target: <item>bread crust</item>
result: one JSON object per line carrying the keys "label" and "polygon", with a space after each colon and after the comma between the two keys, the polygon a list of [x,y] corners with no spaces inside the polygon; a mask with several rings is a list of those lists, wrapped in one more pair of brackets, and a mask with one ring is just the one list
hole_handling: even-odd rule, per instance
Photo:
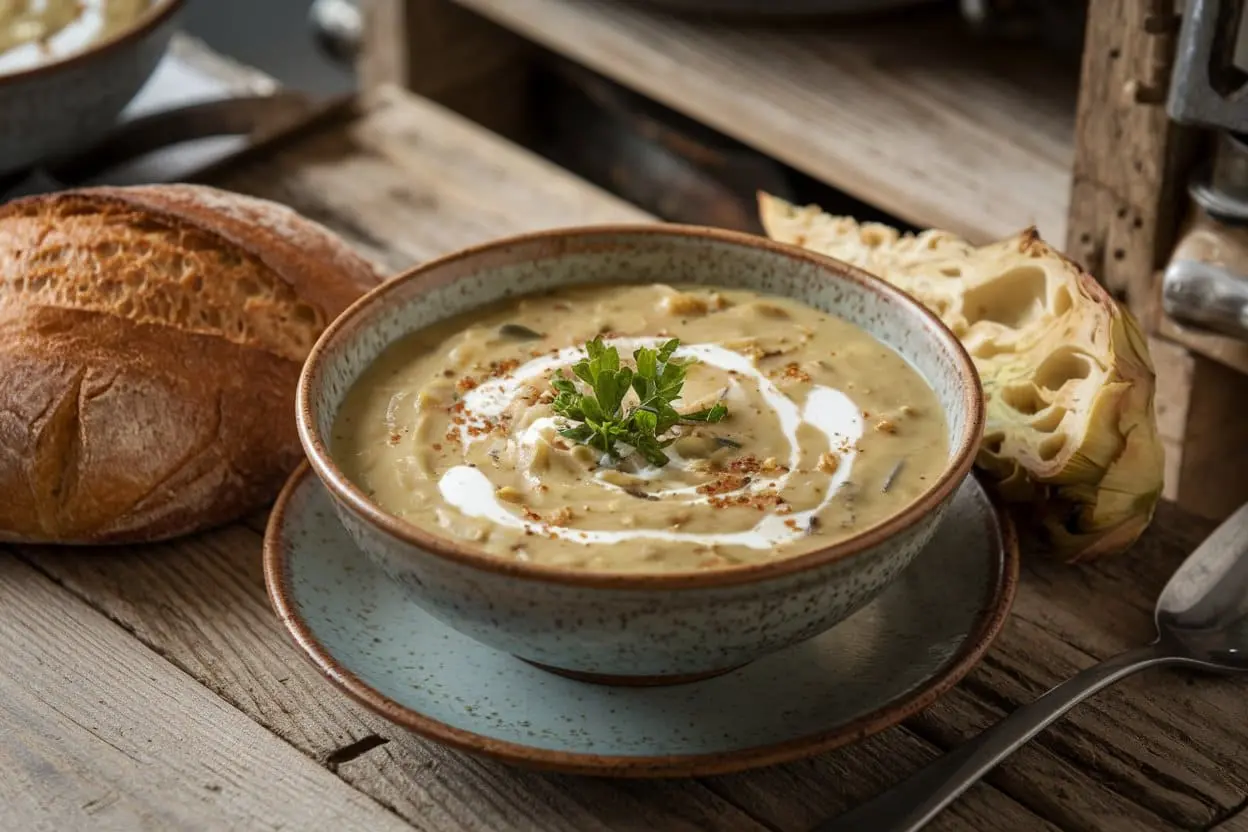
{"label": "bread crust", "polygon": [[380,281],[374,267],[325,227],[303,217],[289,207],[269,201],[199,185],[176,184],[170,185],[89,189],[94,199],[117,201],[143,210],[150,215],[171,218],[206,229],[255,256],[290,285],[298,296],[336,315]]}
{"label": "bread crust", "polygon": [[301,457],[294,419],[294,391],[303,358],[320,328],[379,280],[373,268],[327,230],[277,205],[200,186],[81,189],[20,200],[0,208],[0,429],[0,541],[66,543],[131,543],[164,539],[220,525],[267,504]]}

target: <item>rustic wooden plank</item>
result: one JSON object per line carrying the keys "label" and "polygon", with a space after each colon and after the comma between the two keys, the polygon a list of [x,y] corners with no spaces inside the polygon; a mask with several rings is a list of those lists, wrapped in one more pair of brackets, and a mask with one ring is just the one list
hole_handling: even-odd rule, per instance
{"label": "rustic wooden plank", "polygon": [[639,4],[601,0],[455,0],[462,5],[875,206],[917,225],[943,227],[979,242],[1006,236],[1033,222],[1049,240],[1064,239],[1071,158],[1075,74],[1055,65],[1052,56],[1020,54],[1019,46],[1000,49],[969,39],[953,19],[909,11],[904,18],[781,27],[687,19],[659,14]]}
{"label": "rustic wooden plank", "polygon": [[1236,813],[1210,829],[1210,832],[1248,832],[1248,805],[1242,805]]}
{"label": "rustic wooden plank", "polygon": [[367,90],[386,85],[394,85],[433,99],[449,90],[469,84],[513,67],[518,56],[530,49],[514,33],[440,0],[372,0],[364,6],[365,24],[363,41],[357,67],[362,87]]}
{"label": "rustic wooden plank", "polygon": [[1165,483],[1163,495],[1194,514],[1215,519],[1226,517],[1248,499],[1248,478],[1242,474],[1248,466],[1248,421],[1242,417],[1248,409],[1248,376],[1220,362],[1191,352],[1183,346],[1160,337],[1149,337],[1149,345],[1156,373],[1156,411],[1159,433],[1165,449]]}
{"label": "rustic wooden plank", "polygon": [[1159,314],[1156,330],[1160,335],[1201,355],[1217,361],[1244,374],[1248,374],[1248,342],[1235,338],[1186,327],[1168,316]]}
{"label": "rustic wooden plank", "polygon": [[0,650],[6,658],[0,671],[0,787],[0,827],[7,829],[203,829],[207,828],[389,830],[410,829],[405,822],[305,758],[138,642],[135,638],[7,552],[0,552]]}
{"label": "rustic wooden plank", "polygon": [[1185,347],[1160,337],[1149,337],[1149,345],[1156,373],[1156,411],[1159,433],[1165,449],[1165,477],[1164,496],[1196,515],[1218,519],[1227,516],[1248,499],[1248,478],[1242,475],[1248,464],[1248,421],[1242,417],[1248,407],[1248,376],[1218,361],[1190,352]]}
{"label": "rustic wooden plank", "polygon": [[369,90],[385,85],[396,85],[443,104],[515,140],[525,135],[529,113],[527,89],[533,46],[511,32],[442,0],[373,0],[365,5],[365,28],[357,68],[362,88]]}
{"label": "rustic wooden plank", "polygon": [[1230,514],[1248,499],[1248,418],[1248,376],[1205,356],[1193,354],[1190,386],[1187,391],[1187,416],[1176,497],[1185,508],[1201,515],[1220,519]]}
{"label": "rustic wooden plank", "polygon": [[1075,156],[1066,249],[1096,275],[1144,321],[1152,321],[1153,276],[1173,241],[1179,208],[1185,201],[1180,192],[1189,148],[1182,130],[1168,120],[1164,106],[1177,22],[1169,0],[1092,0],[1089,8],[1075,136]]}
{"label": "rustic wooden plank", "polygon": [[[771,829],[804,832],[823,819],[839,814],[893,785],[905,773],[931,761],[940,751],[939,747],[916,736],[908,727],[895,728],[843,750],[802,761],[753,772],[705,779],[710,788],[762,820]],[[1023,808],[1018,802],[987,783],[980,783],[925,827],[932,832],[1038,832],[1061,829],[1046,819]]]}
{"label": "rustic wooden plank", "polygon": [[[1179,498],[1184,446],[1191,400],[1193,378],[1195,371],[1193,358],[1186,349],[1161,338],[1149,336],[1148,343],[1156,375],[1155,410],[1158,431],[1164,450],[1163,499],[1179,502]],[[1192,506],[1184,505],[1191,511]]]}
{"label": "rustic wooden plank", "polygon": [[259,193],[295,206],[312,218],[323,221],[373,259],[396,271],[418,261],[507,234],[565,225],[647,221],[649,216],[636,207],[577,178],[552,163],[497,140],[486,140],[480,128],[439,106],[388,87],[376,91],[367,107],[369,115],[338,130],[328,130],[285,149],[273,158],[260,158],[219,174],[213,181],[226,188]]}

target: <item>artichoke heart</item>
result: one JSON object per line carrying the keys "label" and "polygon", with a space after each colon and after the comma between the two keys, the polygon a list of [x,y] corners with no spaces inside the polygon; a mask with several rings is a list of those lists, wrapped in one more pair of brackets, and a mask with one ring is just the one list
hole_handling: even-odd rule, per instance
{"label": "artichoke heart", "polygon": [[981,375],[988,419],[977,463],[1006,501],[1016,504],[1043,529],[1056,554],[1072,562],[1126,550],[1147,527],[1162,489],[1163,458],[1154,415],[1155,378],[1145,339],[1135,320],[1086,272],[1042,241],[1034,229],[980,248],[939,229],[904,235],[889,226],[828,215],[815,206],[799,207],[760,192],[760,219],[770,238],[813,250],[871,272],[905,291],[936,313],[963,343]]}

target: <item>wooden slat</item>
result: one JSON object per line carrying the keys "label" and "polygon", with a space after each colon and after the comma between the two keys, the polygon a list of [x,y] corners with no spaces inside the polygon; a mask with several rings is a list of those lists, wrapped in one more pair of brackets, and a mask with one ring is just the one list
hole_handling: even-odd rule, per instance
{"label": "wooden slat", "polygon": [[[804,761],[758,771],[704,780],[712,789],[761,820],[772,830],[805,832],[820,821],[849,809],[894,784],[903,774],[933,760],[940,748],[918,737],[910,727],[903,727],[885,732],[849,748]],[[926,830],[956,832],[1053,832],[1062,828],[1029,810],[993,786],[981,783],[932,821]]]}
{"label": "wooden slat", "polygon": [[588,184],[551,163],[495,139],[488,139],[481,129],[439,107],[388,86],[371,95],[368,117],[301,141],[296,148],[219,173],[213,181],[224,187],[259,193],[299,208],[307,215],[325,223],[373,259],[396,271],[428,258],[503,235],[570,224],[647,221],[649,216],[634,206]]}
{"label": "wooden slat", "polygon": [[517,141],[525,137],[530,111],[527,92],[532,45],[503,28],[442,0],[372,0],[364,5],[365,23],[362,48],[356,68],[362,89],[371,90],[391,83],[443,104]]}
{"label": "wooden slat", "polygon": [[[899,728],[844,751],[754,775],[686,781],[629,783],[524,772],[450,751],[398,729],[333,691],[294,650],[266,602],[260,569],[259,518],[243,524],[179,542],[100,553],[23,548],[22,555],[246,713],[310,757],[332,766],[341,778],[422,829],[503,830],[676,829],[799,830],[880,790],[901,771],[937,754],[934,746]],[[647,216],[531,156],[488,137],[442,110],[392,92],[383,93],[371,116],[286,147],[275,161],[252,161],[219,181],[266,197],[279,197],[331,224],[394,268],[485,238],[550,225],[613,220],[644,220]],[[932,827],[936,830],[1046,830],[1055,828],[993,787],[980,785]]]}
{"label": "wooden slat", "polygon": [[0,828],[11,830],[58,829],[294,829],[399,830],[411,828],[393,814],[304,757],[138,642],[135,638],[7,552],[0,552],[0,655],[0,770]]}
{"label": "wooden slat", "polygon": [[1215,360],[1243,374],[1248,374],[1248,343],[1240,339],[1190,328],[1183,325],[1164,314],[1158,314],[1156,332],[1170,340],[1189,348],[1199,354]]}
{"label": "wooden slat", "polygon": [[1175,4],[1166,0],[1090,0],[1078,110],[1067,250],[1112,290],[1143,321],[1152,322],[1153,275],[1173,242],[1177,219],[1187,199],[1181,193],[1183,165],[1188,149],[1181,129],[1168,120],[1164,106],[1177,22],[1172,13]]}
{"label": "wooden slat", "polygon": [[1210,832],[1248,832],[1248,805],[1240,808],[1238,812],[1224,821],[1211,828]]}
{"label": "wooden slat", "polygon": [[973,41],[951,19],[914,12],[876,22],[839,20],[823,25],[768,27],[747,23],[718,23],[660,15],[637,3],[602,0],[454,0],[461,4],[605,75],[911,223],[948,229],[980,243],[1006,236],[1031,223],[1059,245],[1064,240],[1072,155],[1075,73],[1064,71],[1051,55],[1032,55],[1016,46],[1001,50]]}

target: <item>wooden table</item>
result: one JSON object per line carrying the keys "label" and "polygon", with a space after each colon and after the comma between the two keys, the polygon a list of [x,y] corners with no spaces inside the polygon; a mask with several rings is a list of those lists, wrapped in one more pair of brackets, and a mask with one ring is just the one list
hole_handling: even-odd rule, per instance
{"label": "wooden table", "polygon": [[[337,693],[296,652],[267,604],[260,569],[262,517],[170,544],[103,550],[8,547],[0,560],[0,829],[584,830],[635,829],[800,830],[871,795],[1083,666],[1151,637],[1151,600],[1177,565],[1211,526],[1164,504],[1152,529],[1129,556],[1077,569],[1030,557],[1011,621],[986,659],[962,684],[922,715],[859,744],[809,760],[746,774],[681,781],[617,781],[526,772],[453,752],[398,729]],[[462,246],[517,232],[560,225],[648,218],[640,211],[431,104],[389,88],[364,103],[208,174],[215,184],[285,202],[328,226],[394,271]],[[1248,688],[1241,682],[1160,671],[1143,673],[1096,697],[1020,752],[934,822],[932,829],[1025,832],[1032,830],[1248,830]]]}

